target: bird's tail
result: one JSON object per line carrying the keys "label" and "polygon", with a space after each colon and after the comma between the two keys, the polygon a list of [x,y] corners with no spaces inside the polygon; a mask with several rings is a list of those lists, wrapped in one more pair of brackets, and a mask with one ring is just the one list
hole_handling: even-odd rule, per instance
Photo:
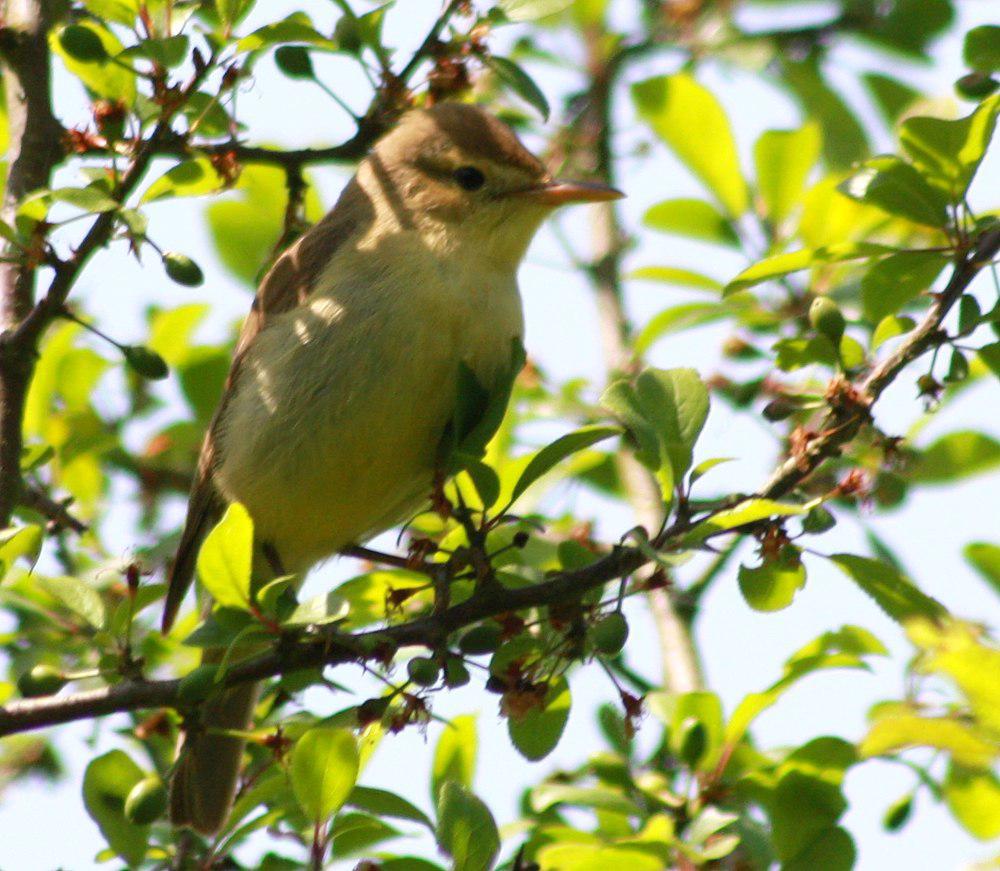
{"label": "bird's tail", "polygon": [[209,836],[222,828],[228,817],[235,797],[245,743],[242,739],[217,733],[219,729],[246,731],[252,724],[252,716],[260,688],[260,683],[247,683],[222,691],[203,702],[199,726],[183,735],[170,787],[170,819],[177,828],[187,826]]}

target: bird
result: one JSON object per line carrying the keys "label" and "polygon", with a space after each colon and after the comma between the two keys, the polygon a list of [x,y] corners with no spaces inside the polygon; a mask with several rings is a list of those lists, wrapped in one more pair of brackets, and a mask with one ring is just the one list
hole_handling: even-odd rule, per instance
{"label": "bird", "polygon": [[[624,195],[608,185],[556,179],[504,121],[474,104],[452,101],[409,111],[375,143],[329,213],[279,256],[264,276],[238,338],[223,394],[203,441],[182,535],[169,573],[162,629],[169,632],[193,580],[200,544],[231,503],[241,503],[254,522],[254,583],[285,573],[300,576],[317,563],[398,524],[428,500],[437,469],[441,441],[455,410],[459,370],[464,365],[487,392],[500,389],[510,367],[512,343],[520,342],[525,329],[516,271],[542,221],[560,205],[609,201]],[[251,723],[259,686],[248,684],[222,690],[201,704],[200,725],[182,736],[169,790],[171,823],[211,835],[225,824],[236,792],[244,742],[209,730],[246,730]],[[207,662],[222,654],[206,651]]]}

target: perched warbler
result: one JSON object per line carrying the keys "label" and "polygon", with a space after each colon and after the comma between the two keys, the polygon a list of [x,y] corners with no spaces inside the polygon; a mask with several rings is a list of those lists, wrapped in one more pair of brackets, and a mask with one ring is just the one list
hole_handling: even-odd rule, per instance
{"label": "perched warbler", "polygon": [[[406,114],[363,160],[332,211],[279,258],[262,281],[239,338],[225,390],[203,445],[185,526],[170,576],[163,626],[168,631],[191,582],[200,544],[230,502],[242,502],[253,520],[255,532],[254,581],[285,573],[301,573],[348,545],[364,540],[407,517],[430,495],[439,445],[455,408],[459,364],[464,363],[487,390],[498,387],[510,365],[512,343],[523,335],[523,318],[515,273],[536,230],[555,206],[620,198],[612,187],[555,180],[504,123],[471,105],[447,103]],[[210,834],[223,826],[233,801],[244,742],[209,730],[249,728],[258,687],[247,684],[215,694],[202,705],[200,726],[184,737],[171,786],[172,821]]]}

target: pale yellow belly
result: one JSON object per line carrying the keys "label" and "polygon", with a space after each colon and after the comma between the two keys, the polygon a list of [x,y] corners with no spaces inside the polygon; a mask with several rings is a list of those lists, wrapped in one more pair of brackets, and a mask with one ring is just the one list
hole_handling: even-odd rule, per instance
{"label": "pale yellow belly", "polygon": [[515,293],[516,312],[507,301],[498,322],[470,309],[466,314],[447,307],[432,312],[412,306],[357,306],[346,312],[322,300],[277,322],[260,335],[240,374],[236,390],[219,432],[221,462],[215,477],[226,499],[244,503],[253,518],[258,538],[275,546],[285,570],[300,572],[350,543],[360,541],[395,524],[420,508],[429,494],[440,439],[454,408],[458,361],[464,359],[484,382],[493,381],[509,360],[511,339],[521,333],[520,308]]}

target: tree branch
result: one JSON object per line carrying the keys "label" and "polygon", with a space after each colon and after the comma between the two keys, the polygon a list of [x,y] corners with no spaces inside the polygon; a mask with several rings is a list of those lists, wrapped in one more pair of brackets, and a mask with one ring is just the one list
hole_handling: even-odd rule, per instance
{"label": "tree branch", "polygon": [[[38,188],[47,186],[53,169],[62,157],[60,143],[61,127],[52,114],[49,57],[47,40],[50,12],[48,0],[8,0],[5,7],[5,25],[0,32],[0,49],[4,70],[4,83],[10,138],[7,154],[8,172],[1,217],[12,226],[18,205],[25,195]],[[22,449],[22,422],[27,392],[34,366],[34,355],[9,353],[0,342],[0,528],[7,525],[21,492],[20,462]],[[0,337],[19,326],[31,310],[34,300],[35,267],[10,243],[5,244],[0,264]]]}
{"label": "tree branch", "polygon": [[[496,585],[483,587],[467,600],[444,611],[390,627],[348,635],[331,628],[323,628],[307,639],[276,645],[275,649],[230,667],[222,684],[227,687],[300,670],[382,658],[385,649],[412,645],[435,646],[448,635],[484,619],[532,607],[547,606],[579,599],[588,591],[634,572],[650,562],[642,550],[616,546],[610,553],[583,569],[563,572],[544,582],[512,590]],[[973,248],[958,259],[948,284],[907,339],[869,373],[860,386],[867,399],[846,421],[854,428],[838,426],[817,438],[806,457],[782,464],[768,482],[755,493],[753,498],[773,498],[787,494],[821,466],[870,418],[870,408],[904,368],[940,340],[941,326],[949,311],[976,276],[1000,251],[1000,228],[994,228],[981,235]],[[110,687],[65,695],[13,701],[0,708],[0,736],[111,714],[153,707],[179,707],[179,680],[126,680]],[[676,548],[693,527],[707,518],[701,517],[678,520],[650,542],[658,551]],[[832,408],[827,420],[833,424],[844,423],[843,414]],[[739,529],[716,533],[731,534]]]}

